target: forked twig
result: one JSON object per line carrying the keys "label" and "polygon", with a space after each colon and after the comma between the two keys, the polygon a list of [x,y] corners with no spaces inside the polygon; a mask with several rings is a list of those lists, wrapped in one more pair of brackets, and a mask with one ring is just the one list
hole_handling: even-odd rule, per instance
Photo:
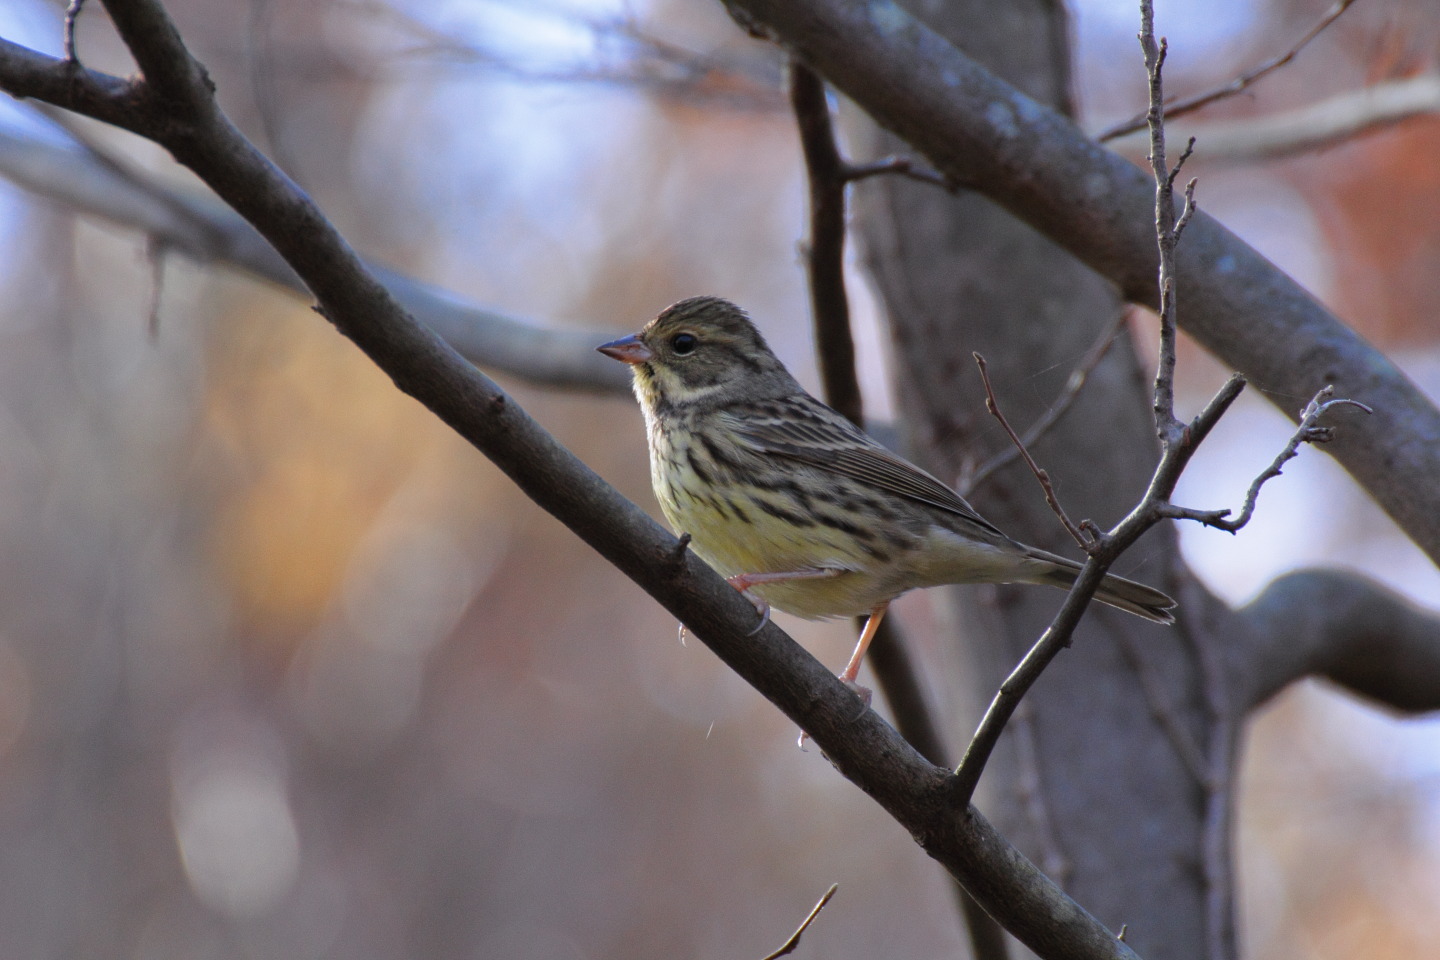
{"label": "forked twig", "polygon": [[1283,466],[1298,455],[1299,447],[1304,443],[1317,444],[1329,442],[1334,437],[1334,427],[1319,426],[1319,420],[1332,408],[1344,405],[1353,406],[1371,415],[1373,408],[1361,402],[1345,398],[1332,399],[1334,390],[1332,385],[1327,385],[1318,392],[1302,411],[1300,420],[1289,441],[1267,468],[1253,480],[1247,492],[1240,514],[1229,520],[1230,510],[1202,511],[1167,504],[1167,515],[1173,518],[1195,520],[1207,526],[1234,533],[1244,527],[1252,519],[1261,488],[1270,480],[1281,475]]}

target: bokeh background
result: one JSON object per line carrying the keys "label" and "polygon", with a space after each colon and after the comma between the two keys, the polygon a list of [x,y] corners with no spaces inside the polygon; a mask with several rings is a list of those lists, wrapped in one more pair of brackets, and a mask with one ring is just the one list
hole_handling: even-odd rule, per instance
{"label": "bokeh background", "polygon": [[[789,724],[633,586],[517,492],[491,465],[395,388],[302,300],[223,268],[196,264],[0,182],[0,958],[760,957],[780,944],[831,881],[841,892],[804,940],[801,957],[955,957],[966,949],[944,879],[903,833],[812,751],[797,751]],[[815,384],[797,243],[803,231],[803,175],[774,50],[745,38],[711,1],[174,0],[169,4],[235,120],[307,189],[362,252],[498,310],[610,339],[687,294],[720,293],[748,305],[792,369]],[[1238,842],[1245,944],[1251,957],[1408,959],[1440,951],[1440,729],[1432,720],[1397,720],[1317,684],[1298,685],[1257,717],[1246,745]],[[1239,163],[1196,157],[1201,203],[1333,306],[1435,396],[1440,382],[1440,119],[1425,117],[1293,158]],[[1257,520],[1238,537],[1186,529],[1186,558],[1215,591],[1239,604],[1283,570],[1324,562],[1358,569],[1439,610],[1440,575],[1323,454],[1307,451],[1264,494]],[[1440,67],[1440,11],[1428,0],[1362,0],[1287,68],[1203,115],[1213,123],[1269,114]],[[1284,50],[1326,12],[1321,0],[1160,1],[1160,30],[1171,38],[1170,90],[1203,90]],[[525,407],[626,494],[652,510],[639,414],[629,398],[561,394],[506,380]],[[1097,130],[1141,108],[1143,80],[1129,1],[1075,0],[1076,90],[1086,127]],[[1233,505],[1290,431],[1278,411],[1244,400],[1187,474],[1180,498],[1197,506]],[[869,410],[889,417],[883,325],[858,270],[853,281]],[[4,0],[0,35],[58,54],[63,3]],[[132,68],[93,2],[78,31],[86,64],[124,74]],[[169,183],[193,186],[163,153],[133,138],[91,125],[86,133]],[[837,666],[848,651],[848,627],[781,618],[796,637]],[[1182,387],[1193,408],[1227,373],[1195,349],[1185,350]],[[69,141],[56,126],[16,104],[0,117],[8,135]],[[923,634],[926,599],[908,597],[899,612]]]}

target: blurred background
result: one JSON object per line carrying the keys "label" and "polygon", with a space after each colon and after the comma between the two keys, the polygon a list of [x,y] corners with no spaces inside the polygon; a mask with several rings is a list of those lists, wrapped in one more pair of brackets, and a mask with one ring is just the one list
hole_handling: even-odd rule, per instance
{"label": "blurred background", "polygon": [[[966,949],[941,872],[774,711],[637,589],[538,509],[293,296],[224,268],[195,263],[0,182],[0,957],[755,958],[777,948],[832,881],[841,889],[797,954],[818,957],[955,957]],[[668,1],[172,0],[169,5],[235,121],[315,197],[356,248],[405,272],[502,311],[609,340],[683,296],[714,292],[747,305],[791,368],[815,386],[798,242],[803,232],[803,174],[775,51],[742,36],[717,3]],[[1257,717],[1246,746],[1238,846],[1246,953],[1265,958],[1415,958],[1440,951],[1440,725],[1398,720],[1316,684],[1300,684]],[[1297,155],[1253,160],[1197,154],[1200,202],[1374,340],[1433,396],[1440,386],[1440,119],[1423,116]],[[1257,519],[1239,537],[1185,528],[1187,560],[1216,592],[1241,604],[1280,571],[1320,563],[1360,569],[1432,609],[1440,608],[1440,575],[1327,457],[1308,450],[1263,495]],[[1361,0],[1288,66],[1194,120],[1220,128],[1440,69],[1440,11],[1428,0]],[[1171,39],[1168,89],[1186,94],[1224,82],[1288,48],[1327,12],[1324,0],[1159,1],[1159,29]],[[503,383],[559,439],[652,513],[640,415],[631,398],[543,391],[509,379]],[[1142,108],[1143,79],[1130,0],[1074,0],[1077,94],[1085,127],[1098,131]],[[1247,397],[1186,474],[1181,502],[1232,507],[1291,431],[1278,411]],[[852,281],[869,411],[889,417],[883,324],[858,270]],[[0,35],[58,55],[63,3],[5,0]],[[89,67],[132,71],[96,3],[80,18],[79,53]],[[171,184],[195,186],[160,150],[89,124],[83,133]],[[782,626],[837,667],[848,651],[849,627],[781,618]],[[1181,358],[1185,404],[1193,411],[1228,372],[1193,348]],[[73,144],[69,134],[30,109],[5,103],[4,135]],[[927,601],[910,596],[899,613],[921,631]]]}

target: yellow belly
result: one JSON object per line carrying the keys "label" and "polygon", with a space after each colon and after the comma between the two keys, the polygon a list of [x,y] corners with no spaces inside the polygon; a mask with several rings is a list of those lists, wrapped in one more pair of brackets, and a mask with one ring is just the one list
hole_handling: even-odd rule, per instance
{"label": "yellow belly", "polygon": [[835,571],[834,576],[757,584],[748,591],[779,610],[809,619],[861,615],[905,590],[895,550],[882,561],[864,550],[851,535],[820,522],[798,523],[786,518],[804,516],[778,492],[741,488],[700,487],[692,477],[660,476],[655,489],[667,521],[676,532],[690,534],[694,552],[727,578],[742,574]]}

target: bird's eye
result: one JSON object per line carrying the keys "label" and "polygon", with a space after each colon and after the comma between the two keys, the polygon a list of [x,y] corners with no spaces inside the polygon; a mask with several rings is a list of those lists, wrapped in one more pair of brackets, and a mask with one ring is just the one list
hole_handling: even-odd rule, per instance
{"label": "bird's eye", "polygon": [[698,345],[698,339],[695,335],[688,333],[680,333],[671,338],[671,346],[675,353],[679,355],[686,355],[692,353]]}

